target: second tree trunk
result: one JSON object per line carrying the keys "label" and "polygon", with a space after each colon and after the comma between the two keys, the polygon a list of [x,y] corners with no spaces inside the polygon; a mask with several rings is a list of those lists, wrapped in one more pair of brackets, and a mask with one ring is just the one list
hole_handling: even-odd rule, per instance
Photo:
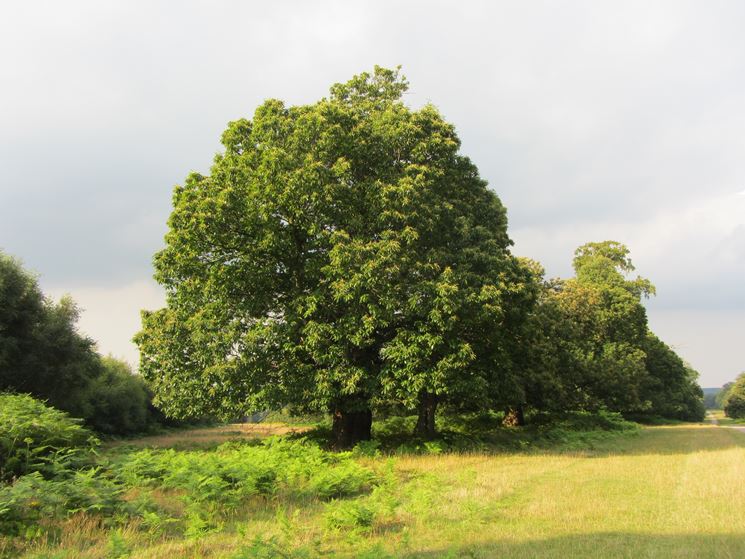
{"label": "second tree trunk", "polygon": [[435,415],[438,402],[437,395],[424,391],[419,394],[418,417],[417,423],[415,429],[415,435],[427,439],[433,439],[436,435]]}

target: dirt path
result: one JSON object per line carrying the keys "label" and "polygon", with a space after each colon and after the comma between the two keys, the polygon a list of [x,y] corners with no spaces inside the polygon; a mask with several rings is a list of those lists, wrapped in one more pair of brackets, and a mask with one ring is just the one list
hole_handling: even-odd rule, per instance
{"label": "dirt path", "polygon": [[710,414],[708,414],[707,419],[714,425],[723,427],[731,429],[745,433],[745,425],[721,425],[717,418]]}

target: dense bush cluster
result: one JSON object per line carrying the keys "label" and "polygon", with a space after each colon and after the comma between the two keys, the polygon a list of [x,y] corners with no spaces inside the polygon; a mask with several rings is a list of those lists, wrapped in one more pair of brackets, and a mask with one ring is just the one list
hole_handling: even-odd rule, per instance
{"label": "dense bush cluster", "polygon": [[25,534],[30,537],[37,533],[39,521],[60,518],[78,511],[113,512],[118,505],[119,487],[99,471],[95,464],[98,439],[76,419],[71,418],[65,413],[50,407],[27,395],[0,394],[0,534]]}
{"label": "dense bush cluster", "polygon": [[150,402],[151,396],[142,378],[132,374],[129,365],[112,357],[102,357],[96,352],[94,342],[77,332],[75,324],[79,313],[72,299],[65,297],[58,303],[52,302],[43,295],[35,278],[23,270],[19,262],[0,252],[0,390],[28,394],[46,401],[56,408],[83,419],[88,426],[103,434],[121,435],[144,432],[155,420]]}
{"label": "dense bush cluster", "polygon": [[204,505],[212,502],[233,508],[246,498],[258,495],[267,496],[281,495],[296,498],[328,498],[349,496],[365,490],[374,479],[372,472],[351,459],[351,455],[331,453],[303,440],[289,440],[278,438],[267,438],[259,444],[225,443],[213,451],[144,450],[128,453],[114,464],[117,477],[128,485],[144,485],[169,489],[183,490],[190,500]]}
{"label": "dense bush cluster", "polygon": [[225,443],[213,451],[144,450],[126,454],[111,466],[115,476],[126,486],[141,486],[178,491],[185,505],[184,521],[187,533],[204,532],[219,525],[220,515],[233,510],[251,498],[319,499],[324,500],[355,495],[370,489],[376,478],[372,471],[355,462],[349,454],[333,454],[305,441],[270,438],[257,445],[249,445],[242,443]]}
{"label": "dense bush cluster", "polygon": [[729,417],[735,419],[741,419],[745,418],[745,373],[739,375],[735,381],[727,386],[722,395],[722,403],[725,414]]}

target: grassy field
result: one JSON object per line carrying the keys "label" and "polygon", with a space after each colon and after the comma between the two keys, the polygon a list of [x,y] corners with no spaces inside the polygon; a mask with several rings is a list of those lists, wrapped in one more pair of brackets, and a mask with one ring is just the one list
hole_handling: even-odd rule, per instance
{"label": "grassy field", "polygon": [[[42,541],[26,548],[24,557],[63,559],[104,557],[181,558],[357,557],[456,558],[616,557],[745,558],[745,433],[708,424],[683,424],[645,428],[636,432],[618,434],[578,450],[528,450],[515,452],[361,457],[353,459],[381,479],[370,492],[337,500],[308,497],[251,499],[232,512],[218,530],[189,538],[162,530],[144,530],[142,521],[131,520],[117,528],[106,528],[95,516],[75,515],[65,522],[60,539],[46,544]],[[190,447],[222,440],[230,427],[138,441],[137,445]],[[177,495],[162,490],[153,492],[164,508],[179,509]],[[231,436],[251,437],[286,428],[276,425],[259,434],[233,427]],[[108,448],[105,453],[121,453],[122,449]]]}

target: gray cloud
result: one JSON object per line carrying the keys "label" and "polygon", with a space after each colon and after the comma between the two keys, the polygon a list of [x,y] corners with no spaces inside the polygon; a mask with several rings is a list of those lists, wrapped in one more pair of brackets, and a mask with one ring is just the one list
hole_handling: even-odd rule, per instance
{"label": "gray cloud", "polygon": [[[41,2],[9,4],[0,9],[0,247],[19,256],[54,290],[105,289],[132,295],[151,272],[151,256],[161,245],[173,187],[192,170],[207,171],[227,121],[250,114],[265,97],[279,97],[290,103],[308,103],[326,94],[329,85],[375,65],[402,65],[413,86],[407,100],[414,106],[433,101],[459,130],[464,149],[507,206],[517,251],[543,261],[552,275],[568,275],[573,248],[586,241],[612,238],[629,243],[640,273],[656,282],[660,294],[649,311],[739,309],[745,314],[745,293],[739,281],[745,270],[745,207],[726,198],[745,189],[745,110],[745,56],[741,36],[745,5],[735,1],[692,2],[672,1],[611,3],[585,2],[279,2],[268,4],[237,2]],[[97,290],[92,305],[105,297]]]}

